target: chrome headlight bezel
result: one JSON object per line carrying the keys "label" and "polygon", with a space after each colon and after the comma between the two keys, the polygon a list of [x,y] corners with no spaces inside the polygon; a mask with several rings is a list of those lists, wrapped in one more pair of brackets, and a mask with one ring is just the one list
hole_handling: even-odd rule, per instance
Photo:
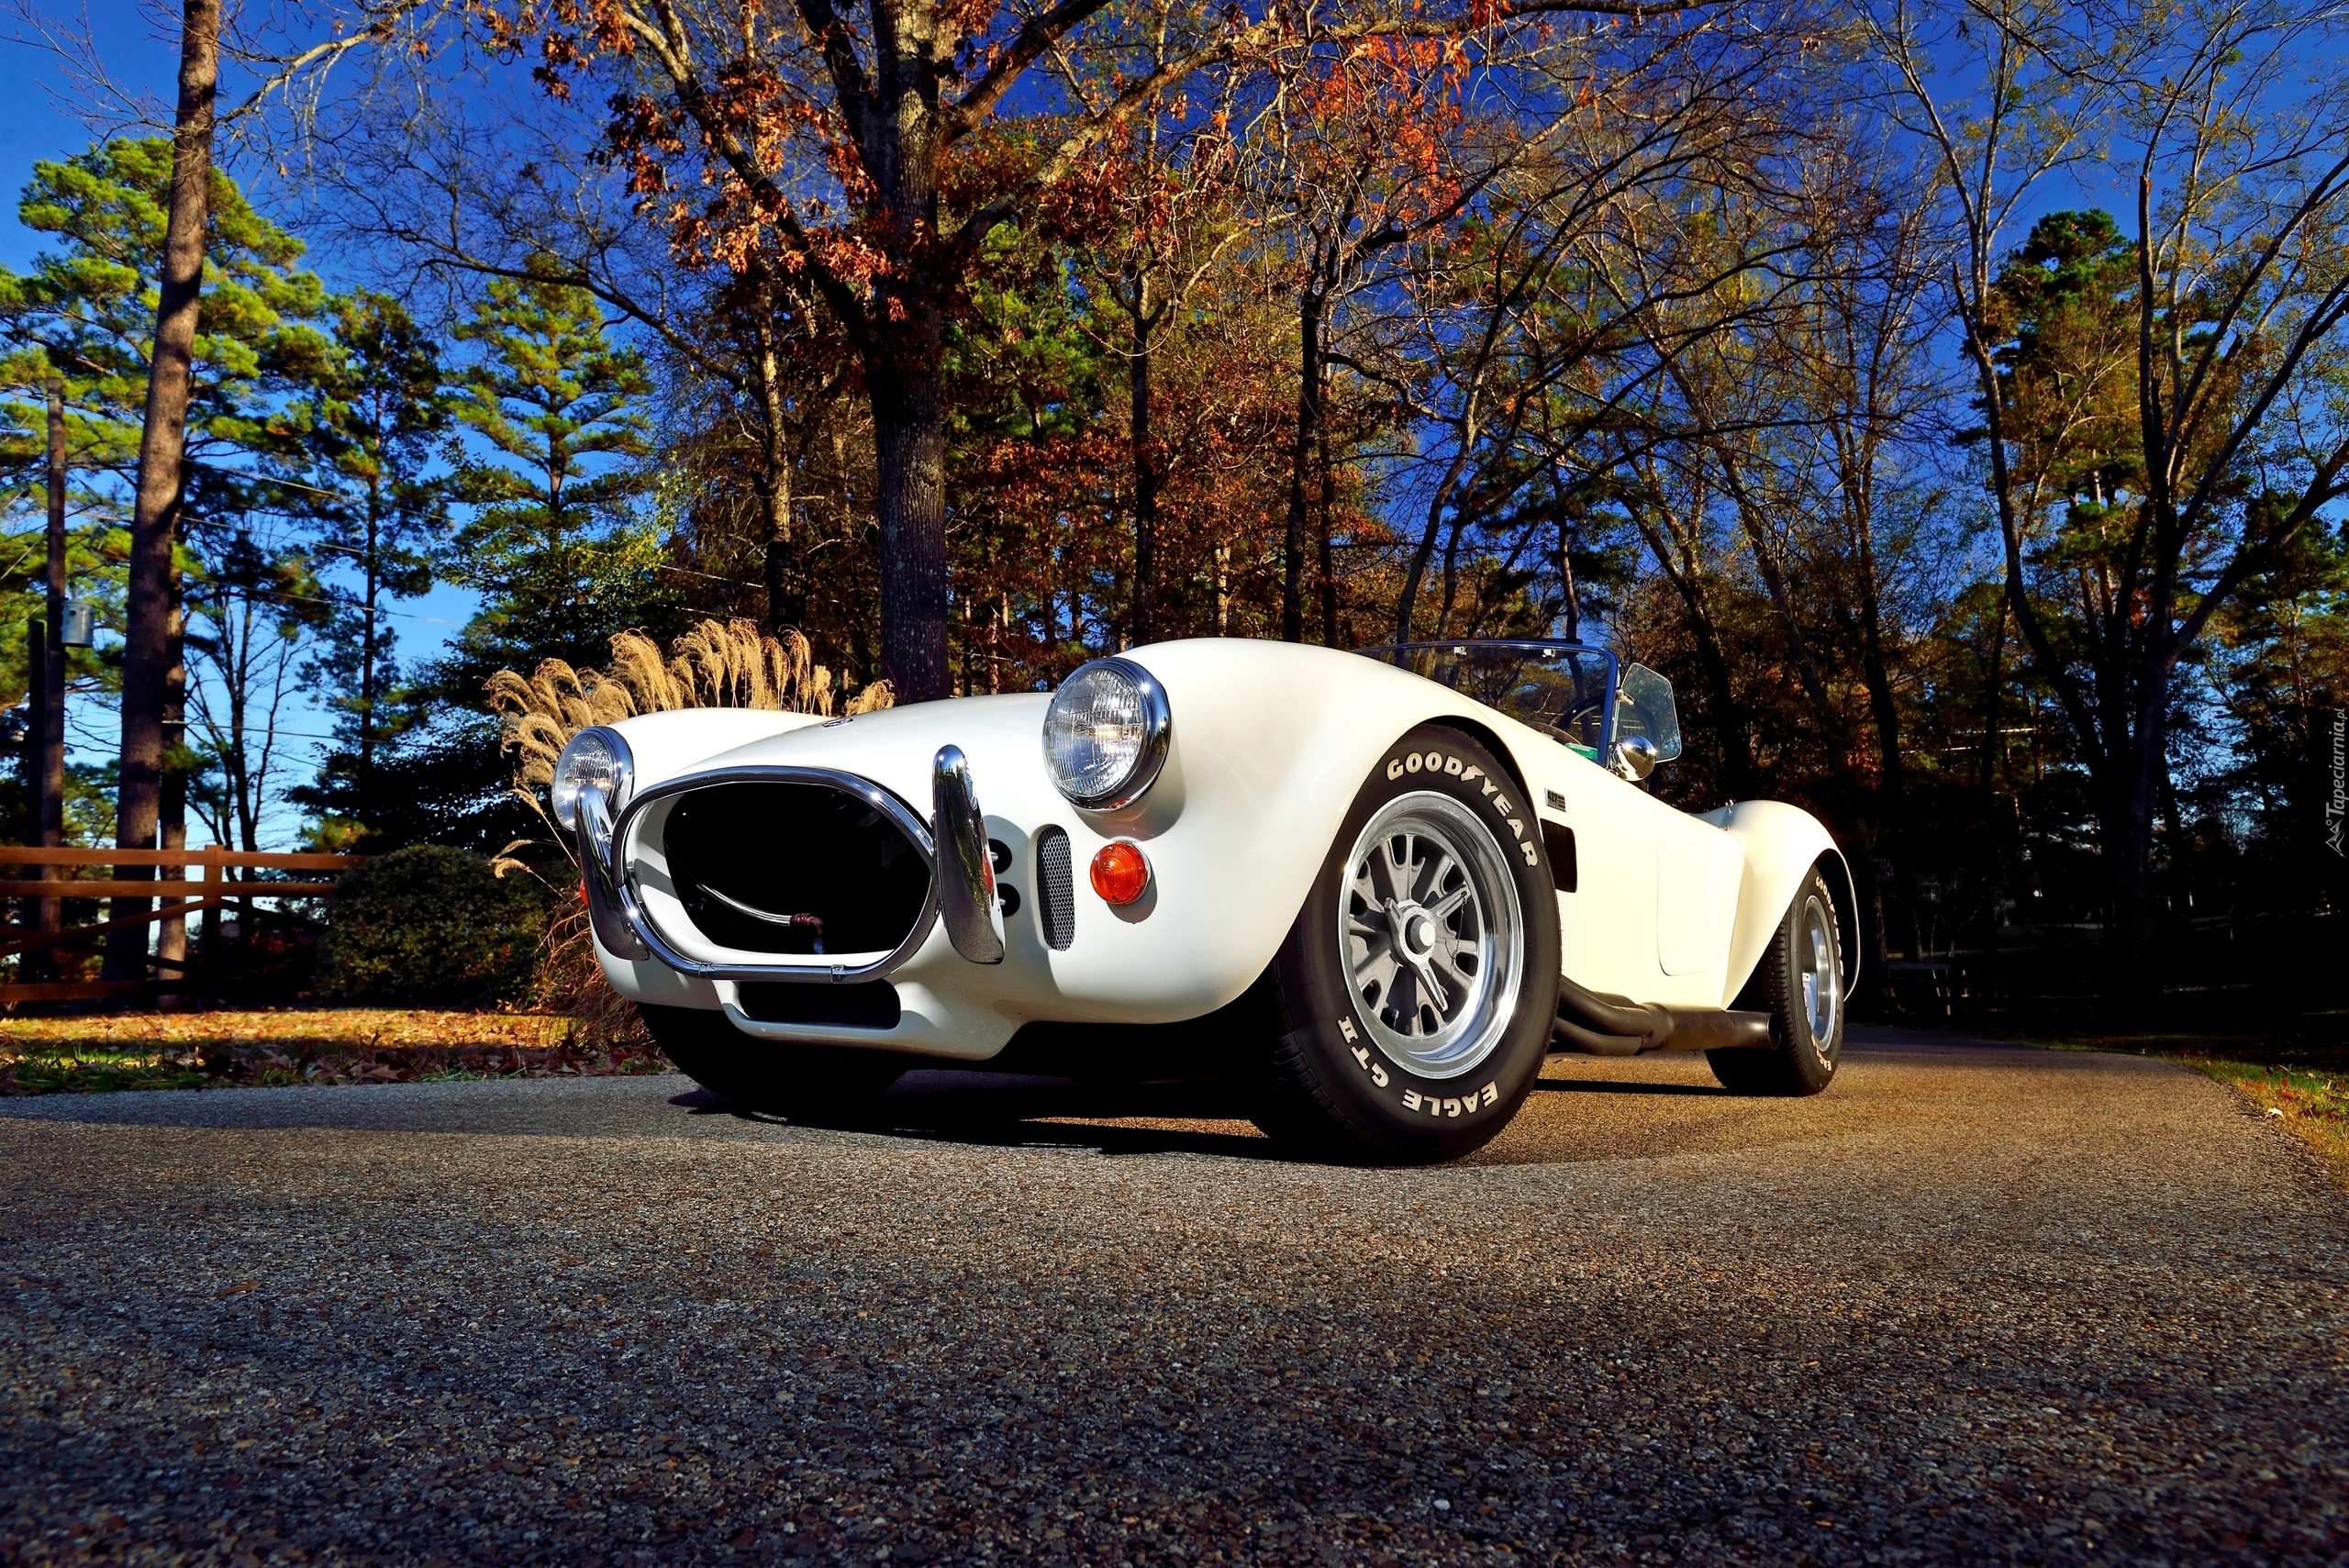
{"label": "chrome headlight bezel", "polygon": [[[590,726],[573,736],[557,759],[550,786],[549,810],[559,826],[568,831],[579,831],[583,826],[580,808],[583,795],[591,791],[601,797],[601,811],[589,814],[609,827],[632,794],[635,772],[632,752],[620,733],[606,726]],[[591,768],[590,754],[598,751],[603,753],[601,764]]]}
{"label": "chrome headlight bezel", "polygon": [[[1171,708],[1163,689],[1151,673],[1129,659],[1112,657],[1092,661],[1071,673],[1055,692],[1042,726],[1041,741],[1047,771],[1059,793],[1082,810],[1113,811],[1134,803],[1154,784],[1165,762],[1171,740]],[[1133,759],[1117,777],[1101,781],[1098,788],[1087,790],[1074,783],[1055,746],[1056,728],[1065,732],[1068,716],[1092,681],[1105,678],[1117,680],[1130,689],[1140,710],[1141,732]]]}

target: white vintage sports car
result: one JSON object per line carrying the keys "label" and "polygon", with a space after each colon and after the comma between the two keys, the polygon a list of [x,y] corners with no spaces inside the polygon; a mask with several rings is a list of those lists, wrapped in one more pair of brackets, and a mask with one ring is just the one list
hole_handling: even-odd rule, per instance
{"label": "white vintage sports car", "polygon": [[1816,1094],[1836,1073],[1853,968],[1850,873],[1823,827],[1790,805],[1750,800],[1691,817],[1653,799],[1644,780],[1680,749],[1670,684],[1600,649],[1549,641],[1469,641],[1343,651],[1279,643],[1208,639],[1152,645],[1082,666],[1053,693],[957,698],[833,719],[756,710],[663,711],[580,732],[558,762],[551,805],[579,842],[599,961],[679,1067],[716,1093],[754,1107],[819,1114],[878,1091],[913,1065],[1052,1063],[1059,1071],[1161,1079],[1219,1073],[1266,1131],[1319,1155],[1382,1162],[1438,1161],[1477,1148],[1509,1122],[1553,1050],[1611,1055],[1700,1049],[1729,1088],[1756,1094]]}

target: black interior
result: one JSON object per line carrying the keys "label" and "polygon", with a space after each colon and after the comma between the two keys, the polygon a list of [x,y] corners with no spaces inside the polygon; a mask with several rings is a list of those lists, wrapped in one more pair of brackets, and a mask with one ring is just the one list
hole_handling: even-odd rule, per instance
{"label": "black interior", "polygon": [[[868,953],[895,950],[913,928],[927,897],[929,873],[918,850],[887,817],[856,796],[817,784],[748,782],[710,786],[685,794],[670,811],[663,840],[670,873],[686,913],[707,939],[721,946],[752,951],[801,955]],[[728,899],[758,914],[729,906]]]}

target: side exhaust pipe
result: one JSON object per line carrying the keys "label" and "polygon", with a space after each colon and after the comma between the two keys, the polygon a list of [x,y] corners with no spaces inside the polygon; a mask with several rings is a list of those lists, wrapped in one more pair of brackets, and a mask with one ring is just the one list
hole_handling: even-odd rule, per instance
{"label": "side exhaust pipe", "polygon": [[953,949],[969,962],[984,964],[1001,963],[1006,952],[1003,925],[985,824],[965,756],[957,746],[946,745],[936,753],[933,765],[933,816],[938,906]]}
{"label": "side exhaust pipe", "polygon": [[1553,1040],[1559,1051],[1609,1057],[1625,1057],[1654,1051],[1771,1048],[1770,1014],[1635,1003],[1626,998],[1591,991],[1568,979],[1561,979]]}

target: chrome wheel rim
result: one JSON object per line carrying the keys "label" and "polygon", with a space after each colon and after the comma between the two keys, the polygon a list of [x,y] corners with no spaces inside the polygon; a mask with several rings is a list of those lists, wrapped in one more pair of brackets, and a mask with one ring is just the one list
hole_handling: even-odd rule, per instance
{"label": "chrome wheel rim", "polygon": [[1380,809],[1358,836],[1346,860],[1346,888],[1338,917],[1339,954],[1368,1034],[1392,1061],[1421,1077],[1442,1080],[1471,1072],[1494,1052],[1511,1019],[1523,977],[1524,926],[1515,883],[1499,844],[1468,807],[1446,795],[1424,791],[1398,797]]}
{"label": "chrome wheel rim", "polygon": [[1806,899],[1801,925],[1802,950],[1798,973],[1804,1008],[1814,1048],[1824,1057],[1832,1040],[1840,1005],[1840,972],[1831,917],[1821,900],[1814,895]]}

